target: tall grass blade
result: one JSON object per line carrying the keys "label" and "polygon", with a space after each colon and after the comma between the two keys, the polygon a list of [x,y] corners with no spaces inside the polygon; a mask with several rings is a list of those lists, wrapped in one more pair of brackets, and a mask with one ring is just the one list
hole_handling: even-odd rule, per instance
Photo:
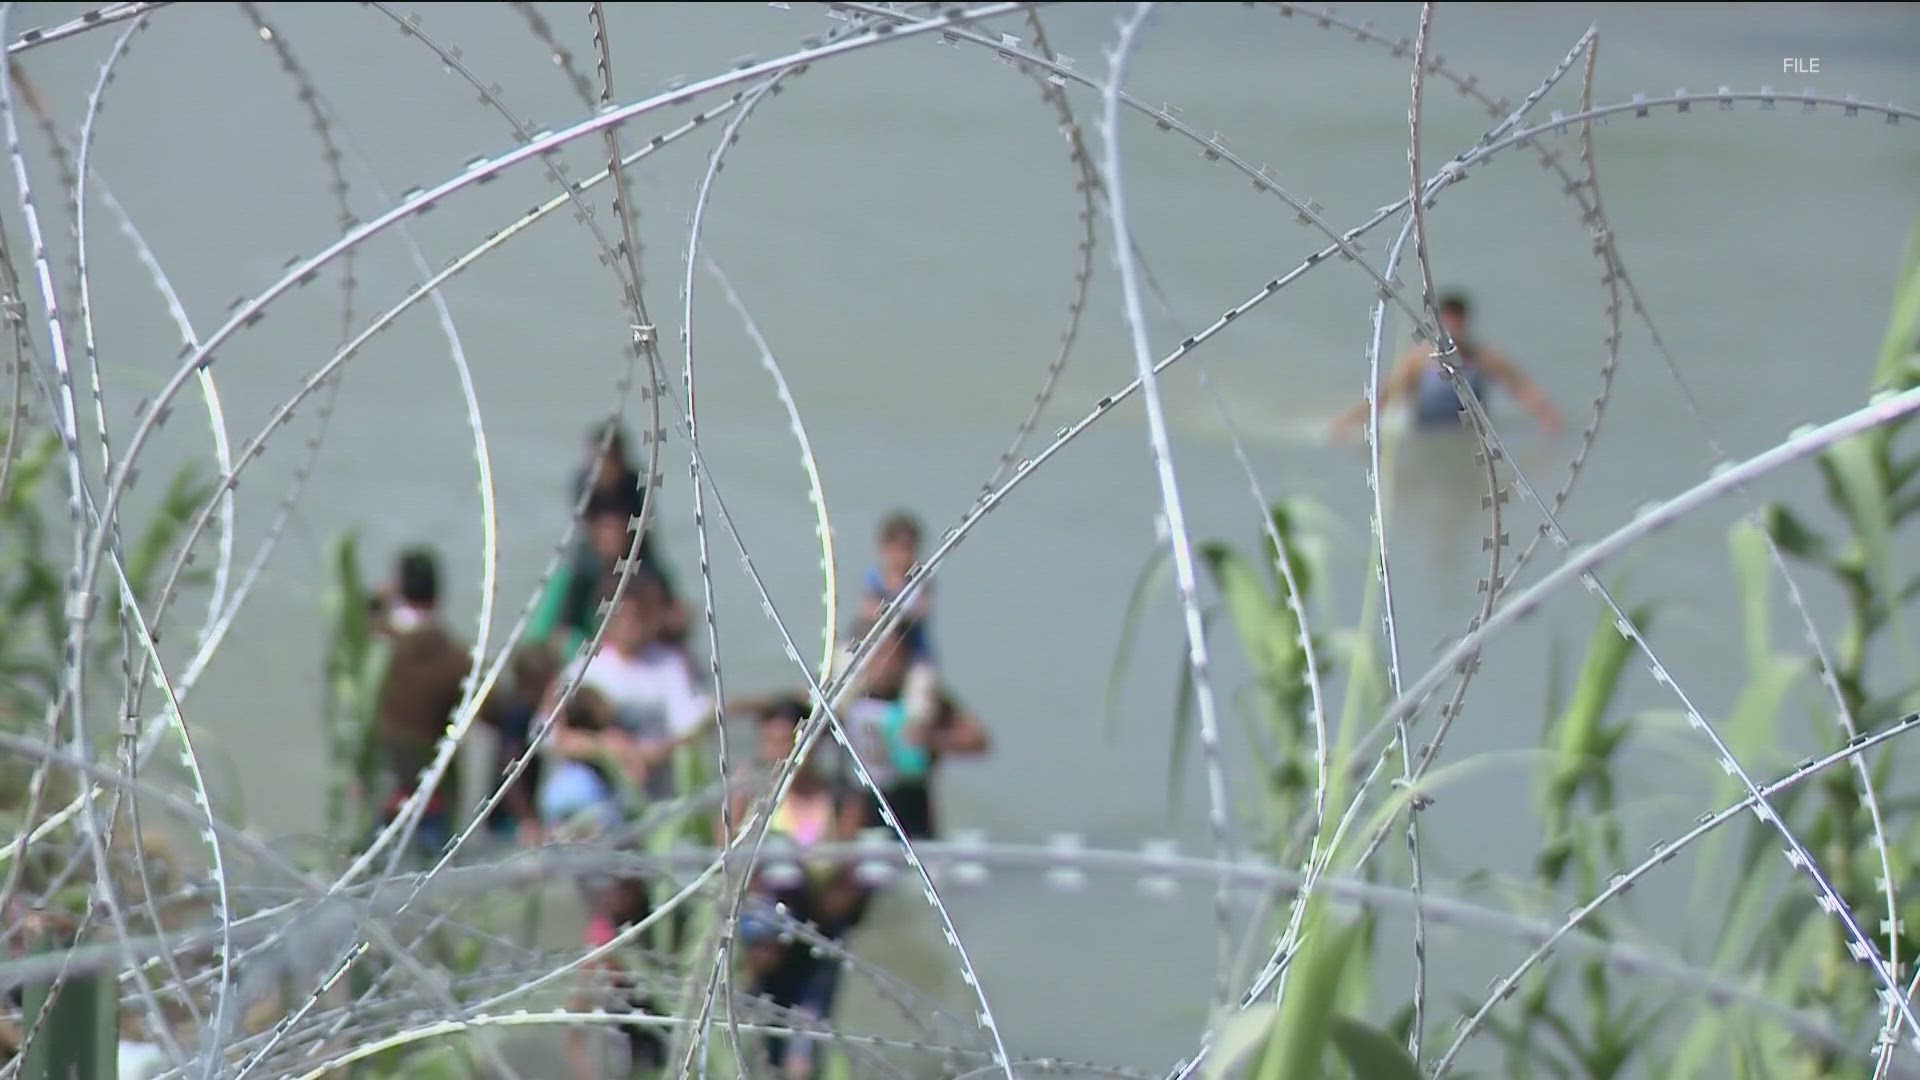
{"label": "tall grass blade", "polygon": [[[1540,872],[1550,881],[1559,881],[1576,844],[1572,834],[1576,800],[1583,789],[1605,783],[1613,751],[1622,735],[1619,729],[1607,727],[1605,719],[1617,694],[1627,661],[1635,646],[1620,632],[1609,612],[1601,612],[1571,693],[1549,738],[1553,746],[1552,762],[1546,770],[1540,800],[1546,848],[1539,859]],[[1639,605],[1629,613],[1629,621],[1643,634],[1652,620],[1653,604]]]}
{"label": "tall grass blade", "polygon": [[1127,675],[1131,668],[1131,662],[1145,608],[1151,597],[1166,586],[1172,572],[1169,551],[1163,547],[1156,547],[1134,583],[1123,618],[1120,637],[1106,686],[1103,709],[1107,732],[1111,737],[1117,718],[1117,703]]}
{"label": "tall grass blade", "polygon": [[1357,1080],[1424,1080],[1422,1072],[1406,1051],[1403,1041],[1389,1033],[1344,1015],[1334,1015],[1330,1021],[1330,1033],[1333,1046]]}
{"label": "tall grass blade", "polygon": [[1324,1054],[1332,1038],[1335,1011],[1361,931],[1360,924],[1337,925],[1317,898],[1303,923],[1302,944],[1255,1074],[1258,1080],[1318,1080],[1323,1076]]}
{"label": "tall grass blade", "polygon": [[1873,389],[1878,390],[1903,388],[1915,378],[1908,359],[1920,348],[1920,219],[1917,219],[1910,235],[1895,293],[1894,303],[1874,374]]}
{"label": "tall grass blade", "polygon": [[23,1016],[30,1022],[48,1008],[42,1027],[25,1049],[20,1080],[115,1080],[118,1073],[118,1001],[115,980],[107,976],[89,973],[60,980],[55,997],[55,983],[37,982],[25,988]]}

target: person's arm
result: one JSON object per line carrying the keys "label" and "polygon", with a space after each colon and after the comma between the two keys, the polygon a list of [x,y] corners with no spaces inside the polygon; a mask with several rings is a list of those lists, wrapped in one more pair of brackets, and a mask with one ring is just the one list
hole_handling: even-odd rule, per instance
{"label": "person's arm", "polygon": [[985,754],[990,748],[991,741],[987,730],[972,711],[949,698],[946,703],[944,722],[936,728],[936,741],[942,752],[969,755]]}
{"label": "person's arm", "polygon": [[991,740],[985,727],[971,711],[943,693],[938,718],[933,722],[925,725],[920,737],[927,748],[942,754],[979,755],[989,751]]}
{"label": "person's arm", "polygon": [[[1421,369],[1428,356],[1428,346],[1421,342],[1403,353],[1380,385],[1378,398],[1380,410],[1383,415],[1391,402],[1406,393],[1417,380]],[[1364,423],[1369,412],[1365,396],[1336,418],[1329,426],[1328,435],[1333,441],[1343,441]]]}
{"label": "person's arm", "polygon": [[1557,410],[1532,381],[1502,353],[1490,349],[1482,362],[1488,372],[1534,417],[1544,433],[1554,435],[1560,430],[1561,422]]}
{"label": "person's arm", "polygon": [[[599,751],[604,743],[599,733],[580,730],[568,725],[563,719],[553,724],[548,734],[548,742],[560,756],[572,759],[584,759]],[[556,712],[562,688],[574,681],[584,665],[584,660],[577,659],[565,667],[543,695],[530,730],[536,729]]]}
{"label": "person's arm", "polygon": [[603,737],[603,733],[584,731],[560,722],[553,728],[550,738],[555,751],[563,757],[575,760],[584,760],[604,749],[609,749],[609,739]]}
{"label": "person's arm", "polygon": [[625,730],[617,727],[595,733],[595,748],[611,757],[635,783],[644,784],[653,771],[665,762],[673,747],[670,743],[643,741]]}
{"label": "person's arm", "polygon": [[[566,664],[542,694],[536,707],[533,727],[536,728],[554,714],[558,707],[562,690],[568,685],[576,681],[584,668],[585,662],[584,658],[576,658]],[[555,728],[564,727],[564,724],[557,724]]]}

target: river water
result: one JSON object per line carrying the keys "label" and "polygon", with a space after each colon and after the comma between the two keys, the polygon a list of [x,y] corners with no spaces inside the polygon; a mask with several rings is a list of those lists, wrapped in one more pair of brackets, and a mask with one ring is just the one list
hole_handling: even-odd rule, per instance
{"label": "river water", "polygon": [[[980,48],[920,39],[817,64],[748,121],[707,206],[702,247],[727,270],[778,357],[808,430],[832,519],[844,613],[884,511],[908,506],[940,534],[971,504],[1038,388],[1070,311],[1080,204],[1064,141],[1033,83]],[[1920,207],[1920,124],[1789,104],[1620,114],[1596,133],[1605,206],[1627,266],[1723,446],[1743,456],[1860,404],[1903,244]],[[948,823],[1027,843],[1064,830],[1118,848],[1165,835],[1206,852],[1205,785],[1191,760],[1179,805],[1168,805],[1168,753],[1182,630],[1170,591],[1153,602],[1112,724],[1101,705],[1131,585],[1154,544],[1158,492],[1137,398],[1038,468],[941,568],[937,635],[953,685],[993,729],[994,754],[945,776]],[[228,812],[268,835],[310,831],[323,791],[317,709],[324,544],[358,527],[373,561],[425,540],[444,553],[454,624],[475,632],[485,565],[481,498],[460,381],[429,305],[421,304],[351,362],[311,485],[260,584],[188,706]],[[237,8],[180,4],[153,16],[107,90],[93,162],[161,259],[201,333],[340,232],[319,145],[288,79]],[[1347,627],[1358,619],[1369,505],[1360,449],[1322,445],[1318,428],[1360,390],[1373,282],[1333,260],[1243,317],[1165,375],[1163,386],[1185,514],[1193,536],[1253,545],[1259,520],[1200,375],[1218,390],[1268,492],[1316,499],[1338,518],[1320,618]],[[1168,5],[1144,34],[1127,87],[1258,165],[1344,230],[1406,193],[1408,58],[1267,7]],[[559,213],[458,278],[446,291],[484,421],[499,532],[492,641],[512,623],[564,522],[563,486],[590,422],[611,408],[629,328],[587,233]],[[1920,15],[1911,5],[1474,5],[1437,11],[1432,50],[1493,95],[1518,101],[1597,23],[1596,102],[1730,86],[1920,102]],[[1015,876],[950,902],[1011,1048],[1158,1068],[1189,1052],[1199,1032],[1213,954],[1207,889],[1156,899],[1110,874],[1069,896]],[[1506,153],[1443,196],[1428,218],[1436,280],[1473,291],[1480,333],[1512,354],[1581,429],[1601,383],[1606,295],[1586,230],[1555,179],[1526,151]],[[507,124],[424,47],[371,7],[272,5],[267,12],[339,118],[354,212],[362,218],[513,143]],[[1120,128],[1133,230],[1153,281],[1148,331],[1159,356],[1325,243],[1275,197],[1135,113]],[[702,453],[779,612],[811,653],[824,611],[804,471],[771,381],[712,277],[698,275],[693,308]],[[1524,755],[1538,741],[1551,643],[1580,646],[1597,615],[1577,589],[1497,639],[1445,760],[1489,756],[1445,789],[1425,820],[1430,888],[1457,896],[1468,873],[1525,874],[1536,841]],[[1474,611],[1485,522],[1467,445],[1441,436],[1401,453],[1391,534],[1402,663],[1415,678]],[[1599,443],[1561,522],[1585,542],[1705,477],[1714,459],[1658,354],[1630,316]],[[1745,503],[1728,502],[1641,546],[1618,570],[1622,598],[1659,600],[1655,647],[1703,709],[1724,713],[1740,686],[1740,634],[1724,530]],[[614,82],[622,100],[783,50],[831,25],[818,7],[747,5],[615,6]],[[93,296],[117,432],[178,363],[165,311],[98,199],[89,202]],[[218,352],[214,368],[236,441],[255,432],[338,342],[338,288],[324,275]],[[534,128],[572,124],[586,112],[509,5],[432,5],[420,23]],[[718,122],[635,168],[649,301],[675,368],[688,218]],[[1709,806],[1717,770],[1673,723],[1648,720],[1620,794],[1639,843],[1676,833]],[[1130,379],[1134,367],[1104,227],[1084,329],[1032,448]],[[742,693],[796,681],[723,532],[710,537],[727,690]],[[550,195],[546,178],[525,167],[447,200],[414,226],[435,268]],[[24,68],[71,136],[115,29],[26,54]],[[299,461],[311,401],[239,485],[240,551],[250,555]],[[1478,990],[1522,955],[1513,940],[1440,929],[1427,953],[1448,995]],[[685,441],[667,440],[659,536],[689,590],[698,582]],[[1051,41],[1097,79],[1124,7],[1089,3],[1046,12]],[[1470,100],[1437,82],[1426,95],[1424,170],[1473,144],[1490,121]],[[359,326],[420,279],[395,233],[382,234],[355,264]],[[1577,439],[1543,440],[1509,399],[1493,414],[1537,488],[1557,491]],[[1237,648],[1215,638],[1237,793],[1252,793]],[[143,471],[211,457],[201,408],[189,390]],[[1683,940],[1688,923],[1658,899],[1690,888],[1685,858],[1628,921],[1651,938]],[[888,934],[873,958],[923,979],[952,966],[934,938]],[[1382,924],[1381,1010],[1402,1000],[1406,919]],[[1799,707],[1784,718],[1776,772],[1832,730]],[[539,5],[592,77],[585,5]],[[1391,38],[1413,36],[1418,8],[1395,3],[1345,11]],[[80,5],[27,4],[8,29],[62,21]],[[1797,468],[1761,488],[1812,503],[1812,471]],[[1650,678],[1634,674],[1622,705],[1672,710]],[[1098,96],[1077,88],[1072,101],[1098,155]],[[578,176],[594,172],[603,146],[586,139],[562,155]],[[1534,114],[1578,108],[1578,67]],[[1520,546],[1539,520],[1516,498],[1505,529]],[[691,115],[683,107],[630,127],[630,144]],[[42,208],[58,206],[55,172],[34,166]],[[1577,137],[1545,140],[1577,171]],[[1384,227],[1365,246],[1377,267],[1392,237]],[[1388,349],[1405,347],[1405,320],[1389,317]],[[1783,73],[1793,57],[1819,60],[1818,74]]]}

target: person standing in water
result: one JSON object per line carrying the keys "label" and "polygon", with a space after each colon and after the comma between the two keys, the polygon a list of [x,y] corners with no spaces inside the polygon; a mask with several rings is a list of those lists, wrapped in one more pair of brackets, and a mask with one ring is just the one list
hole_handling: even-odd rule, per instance
{"label": "person standing in water", "polygon": [[[603,580],[613,573],[614,559],[624,556],[645,503],[644,482],[639,466],[631,459],[626,432],[616,419],[599,424],[588,432],[585,460],[574,474],[571,489],[574,500],[584,499],[585,528],[569,565],[554,577],[535,617],[542,627],[541,637],[553,637],[556,620],[568,634],[568,641],[553,641],[568,657],[595,626],[593,611],[581,612],[581,604],[593,609],[602,598]],[[642,563],[650,566],[666,591],[669,604],[675,609],[667,634],[676,645],[684,639],[687,619],[650,527],[641,534],[637,556]],[[611,520],[619,519],[619,536],[613,536]]]}
{"label": "person standing in water", "polygon": [[[1545,435],[1556,435],[1562,426],[1558,412],[1532,382],[1502,352],[1475,339],[1469,328],[1470,303],[1464,293],[1444,293],[1438,304],[1441,323],[1457,347],[1459,359],[1456,368],[1475,396],[1484,401],[1490,380],[1505,388],[1536,420]],[[1463,408],[1452,384],[1440,366],[1432,343],[1417,343],[1399,357],[1392,372],[1379,388],[1382,413],[1392,401],[1413,396],[1413,419],[1419,429],[1428,430],[1456,422]],[[1331,441],[1345,441],[1366,422],[1367,406],[1364,399],[1336,419],[1328,429]]]}
{"label": "person standing in water", "polygon": [[[863,580],[862,619],[876,619],[882,606],[897,599],[907,588],[907,578],[918,561],[922,535],[918,518],[907,512],[898,510],[883,520],[878,533],[878,560],[867,571]],[[930,581],[923,580],[915,585],[904,603],[914,624],[905,636],[913,660],[932,663],[933,653],[929,624],[933,589]]]}
{"label": "person standing in water", "polygon": [[[990,739],[980,720],[937,683],[930,692],[931,703],[919,713],[910,700],[915,665],[910,646],[912,623],[891,627],[874,646],[874,651],[842,713],[850,739],[859,750],[861,760],[910,839],[937,838],[935,801],[930,787],[939,763],[948,756],[979,756],[989,751]],[[868,825],[883,825],[878,801],[870,802]],[[850,785],[854,780],[849,772],[842,781]]]}
{"label": "person standing in water", "polygon": [[[907,578],[918,562],[922,531],[917,517],[905,511],[896,511],[882,521],[878,534],[877,559],[864,576],[860,617],[864,626],[873,624],[885,604],[898,601],[905,606],[904,618],[898,624],[907,649],[909,667],[905,695],[908,710],[914,720],[928,719],[937,705],[938,680],[929,624],[933,592],[931,580],[921,579],[908,594]],[[852,655],[843,647],[836,656],[836,674],[845,670]]]}
{"label": "person standing in water", "polygon": [[602,423],[589,431],[586,447],[587,457],[573,477],[572,492],[575,499],[586,496],[595,501],[611,503],[626,511],[629,517],[638,517],[643,506],[642,475],[629,456],[625,431],[617,420]]}
{"label": "person standing in water", "polygon": [[683,652],[665,641],[669,608],[664,587],[657,577],[638,566],[622,594],[614,600],[605,632],[595,654],[576,656],[552,683],[541,715],[551,715],[563,687],[574,681],[598,691],[611,705],[618,738],[601,747],[618,760],[650,801],[677,797],[671,758],[678,748],[703,736],[714,716],[713,702],[698,674]]}
{"label": "person standing in water", "polygon": [[[564,659],[571,660],[599,626],[601,601],[609,600],[618,577],[618,562],[628,554],[632,538],[630,513],[622,503],[596,494],[590,498],[584,514],[588,544],[554,572],[526,626],[527,639],[548,644]],[[672,644],[684,642],[687,626],[686,612],[674,593],[671,581],[653,550],[651,530],[641,536],[636,573],[655,577],[665,592],[668,610],[665,637]]]}
{"label": "person standing in water", "polygon": [[[391,821],[413,792],[450,726],[462,700],[471,660],[466,647],[447,630],[440,618],[438,559],[430,548],[409,549],[399,558],[394,581],[371,597],[372,628],[391,642],[387,669],[376,696],[375,745],[386,772],[390,794],[382,809],[382,823]],[[448,793],[460,790],[456,757],[438,787],[430,794],[416,827],[413,840],[425,855],[435,855],[452,837],[453,824]]]}
{"label": "person standing in water", "polygon": [[[863,917],[872,891],[856,874],[857,859],[810,857],[809,850],[819,845],[855,841],[866,821],[867,805],[859,790],[833,787],[827,772],[815,759],[801,762],[783,799],[769,811],[768,837],[782,837],[798,863],[786,866],[792,876],[784,879],[764,864],[753,871],[751,893],[770,907],[778,904],[789,918],[812,924],[818,934],[831,942],[842,943]],[[765,994],[774,1005],[798,1011],[820,1023],[833,1011],[841,965],[838,956],[816,954],[812,942],[796,935],[783,942],[778,921],[756,914],[743,919],[740,930],[754,993]],[[767,785],[780,764],[794,751],[799,729],[812,712],[808,700],[798,697],[773,697],[758,712],[760,776],[749,785]],[[820,1074],[812,1041],[772,1035],[765,1041],[772,1065],[785,1080],[803,1080]],[[732,825],[738,830],[764,786],[746,786],[732,795]],[[731,841],[723,826],[715,831],[719,844]]]}

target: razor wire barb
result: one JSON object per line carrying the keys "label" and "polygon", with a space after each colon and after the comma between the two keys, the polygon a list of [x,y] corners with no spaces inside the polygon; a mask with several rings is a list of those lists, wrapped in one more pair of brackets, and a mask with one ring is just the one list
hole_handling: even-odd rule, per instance
{"label": "razor wire barb", "polygon": [[[99,167],[108,85],[138,78],[137,37],[211,6],[116,2],[16,35],[19,5],[0,5],[0,105],[21,228],[0,232],[8,358],[0,502],[9,530],[62,487],[58,572],[37,571],[50,673],[40,694],[9,685],[0,760],[7,762],[0,904],[6,926],[0,988],[51,987],[40,1010],[0,1004],[0,1080],[23,1073],[31,1044],[72,1037],[50,1018],[64,986],[106,978],[134,1036],[160,1047],[166,1077],[328,1076],[376,1062],[408,1069],[435,1053],[516,1076],[504,1037],[556,1027],[626,1025],[671,1034],[673,1074],[758,1073],[758,1035],[830,1046],[862,1075],[908,1075],[932,1062],[947,1075],[1160,1075],[1167,1063],[1100,1064],[1036,1056],[1009,1034],[944,896],[1039,873],[1068,896],[1092,873],[1131,875],[1157,893],[1188,877],[1212,883],[1214,1007],[1171,1077],[1232,1068],[1225,1035],[1271,996],[1285,1017],[1296,959],[1331,930],[1308,910],[1400,911],[1412,920],[1410,1024],[1396,1040],[1414,1066],[1441,1076],[1532,970],[1567,951],[1627,976],[1689,987],[1708,1010],[1766,1017],[1793,1041],[1874,1076],[1920,1075],[1919,972],[1900,933],[1901,854],[1885,774],[1869,758],[1920,724],[1920,715],[1861,717],[1775,535],[1762,534],[1845,740],[1769,782],[1712,721],[1595,571],[1645,537],[1784,468],[1905,422],[1920,410],[1920,387],[1906,383],[1740,462],[1720,448],[1630,274],[1601,194],[1596,126],[1614,118],[1797,103],[1803,112],[1911,127],[1913,111],[1848,95],[1723,88],[1595,102],[1600,32],[1590,28],[1515,106],[1436,54],[1431,4],[1407,38],[1308,4],[1261,4],[1289,22],[1344,34],[1412,64],[1402,196],[1351,227],[1169,106],[1127,92],[1123,71],[1181,5],[1140,4],[1116,25],[1104,74],[1081,74],[1047,29],[1049,3],[815,4],[827,24],[797,47],[632,98],[633,73],[604,5],[509,5],[585,116],[538,130],[509,105],[498,73],[454,44],[473,9],[433,8],[430,18],[379,2],[328,17],[400,30],[416,60],[457,76],[513,141],[435,182],[390,195],[326,89],[342,73],[312,65],[263,4],[231,5],[286,78],[323,163],[332,241],[253,285],[214,327],[196,326],[174,278],[121,197],[135,181]],[[777,95],[802,108],[806,71],[930,39],[997,59],[1040,90],[1031,118],[1062,135],[1078,216],[1062,331],[1007,442],[981,449],[979,491],[837,662],[837,560],[824,468],[776,348],[702,232],[726,207],[722,167],[779,117],[748,120]],[[424,870],[404,859],[580,527],[615,427],[611,423],[537,585],[503,635],[495,631],[502,543],[487,415],[446,290],[477,264],[500,265],[536,224],[565,209],[610,279],[621,315],[599,328],[622,352],[607,419],[624,419],[638,377],[646,456],[619,585],[635,573],[646,534],[674,514],[658,496],[669,441],[684,444],[717,743],[707,786],[652,806],[633,836],[660,837],[718,816],[721,846],[557,842],[503,856],[471,843],[556,724],[557,707]],[[1158,514],[1175,577],[1208,787],[1209,855],[1010,840],[910,841],[844,716],[866,666],[913,596],[1013,492],[1136,392],[1144,400]],[[314,872],[233,820],[219,795],[195,694],[300,512],[324,442],[345,454],[332,421],[346,376],[372,341],[425,301],[447,346],[470,436],[484,565],[477,625],[459,705],[408,795],[367,844]],[[1200,549],[1191,535],[1158,377],[1303,277],[1341,273],[1372,296],[1364,357],[1370,554],[1386,657],[1384,699],[1355,726],[1329,724],[1309,602],[1224,400],[1206,386],[1253,499],[1310,695],[1311,795],[1293,843],[1267,857],[1237,836],[1249,797],[1227,774]],[[1516,621],[1577,580],[1597,601],[1740,790],[1737,803],[1713,810],[1555,921],[1448,896],[1424,869],[1422,811],[1447,774],[1434,766],[1485,652]],[[1590,417],[1554,496],[1546,499],[1505,447],[1439,314],[1428,222],[1455,184],[1521,157],[1528,150],[1566,197],[1600,267],[1604,355]],[[1719,827],[1748,813],[1777,834],[1794,879],[1871,987],[1880,1025],[1870,1047],[1842,1019],[1594,930],[1596,912]],[[1423,675],[1406,668],[1384,513],[1380,371],[1388,309],[1405,321],[1460,400],[1487,512],[1486,573],[1464,631]],[[1124,144],[1151,129],[1175,137],[1278,204],[1322,246],[1156,358],[1141,288],[1155,279],[1129,219]],[[748,889],[757,871],[799,872],[769,823],[805,758],[824,737],[845,753],[884,825],[845,850],[871,882],[916,885],[939,925],[969,1002],[958,1009]],[[1628,310],[1649,336],[1718,467],[1597,540],[1580,546],[1560,520],[1609,414]],[[778,400],[819,541],[820,656],[781,605],[702,449],[702,406],[722,391]],[[723,645],[747,619],[720,620],[711,543],[726,543],[813,707],[791,749],[737,813],[741,768],[727,738]],[[325,272],[339,275],[339,342],[248,438],[236,438],[218,381],[264,339],[272,309]],[[751,994],[735,970],[743,921],[751,916],[862,979],[913,1031],[885,1038]],[[646,919],[581,954],[514,937],[499,911],[551,876],[613,869],[674,885]],[[1093,317],[1101,233],[1111,247],[1133,376],[1030,452],[1027,447]],[[1835,855],[1797,833],[1776,799],[1815,777],[1856,790],[1869,819],[1878,927],[1856,911],[1826,867]],[[1434,1055],[1426,1035],[1442,973],[1428,953],[1432,926],[1465,927],[1532,947]],[[112,258],[89,211],[103,207],[167,311],[181,350],[159,389],[140,384],[114,341],[133,320],[93,279]],[[164,550],[148,555],[128,495],[190,384],[205,404],[212,482],[174,487]],[[437,267],[415,229],[422,215],[535,161],[556,193]],[[745,331],[772,385],[696,384],[694,297],[704,269]],[[314,397],[319,419],[251,557],[241,562],[235,495],[242,477]],[[684,233],[651,208],[634,170],[717,129]],[[1491,118],[1480,140],[1434,168],[1424,91],[1444,83]],[[29,76],[43,49],[77,49],[112,37],[83,101],[47,102]],[[195,556],[209,530],[216,547],[205,616],[182,663],[158,648],[172,606],[202,583]],[[403,244],[412,281],[396,300],[368,286],[364,271],[387,233]],[[666,1011],[631,1012],[593,965],[618,954]],[[1249,979],[1233,971],[1234,893],[1286,911],[1242,924],[1243,952],[1268,959]],[[649,304],[646,267],[664,251],[677,256],[678,305]],[[1408,882],[1384,885],[1376,853],[1404,816]],[[1517,559],[1504,557],[1515,492],[1542,524]],[[1516,595],[1513,582],[1547,539],[1565,560]],[[21,951],[50,911],[70,922],[56,952]],[[688,913],[701,927],[672,949],[642,939]],[[1578,108],[1533,115],[1580,65]],[[120,698],[109,710],[91,677],[118,665]],[[578,178],[566,150],[597,146],[598,171]],[[1435,733],[1416,749],[1412,730],[1443,691]],[[1578,168],[1565,166],[1552,139],[1577,131]],[[1365,235],[1391,225],[1397,233],[1376,264]],[[585,36],[595,70],[583,72],[568,41]],[[99,719],[111,716],[113,760],[102,762]],[[1386,796],[1373,790],[1391,755],[1400,760]],[[577,671],[555,695],[562,709],[583,682]],[[647,6],[637,20],[671,21],[674,8]],[[350,794],[336,777],[329,823]],[[1400,282],[1410,252],[1419,287]],[[61,106],[84,115],[69,135]]]}

